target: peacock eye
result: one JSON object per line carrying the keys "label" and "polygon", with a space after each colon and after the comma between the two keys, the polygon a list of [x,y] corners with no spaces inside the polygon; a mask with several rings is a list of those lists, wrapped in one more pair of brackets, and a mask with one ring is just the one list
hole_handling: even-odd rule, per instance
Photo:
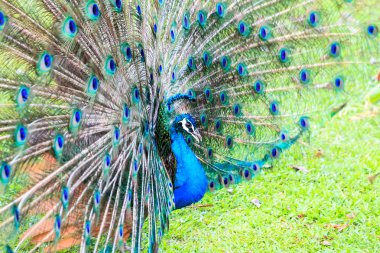
{"label": "peacock eye", "polygon": [[6,24],[8,19],[2,11],[0,11],[0,31],[4,30]]}
{"label": "peacock eye", "polygon": [[67,38],[73,39],[77,34],[78,30],[77,24],[76,23],[72,17],[67,17],[64,21],[62,25],[62,34]]}
{"label": "peacock eye", "polygon": [[127,63],[131,62],[133,56],[132,53],[132,49],[130,45],[128,44],[130,43],[123,43],[121,46],[121,53],[123,54],[124,58],[124,59]]}
{"label": "peacock eye", "polygon": [[185,126],[188,128],[192,127],[191,126],[191,123],[187,122],[186,122]]}
{"label": "peacock eye", "polygon": [[91,0],[87,3],[86,8],[86,10],[85,8],[87,18],[93,21],[97,21],[100,17],[101,13],[98,4]]}
{"label": "peacock eye", "polygon": [[52,68],[53,62],[54,59],[52,55],[45,51],[45,52],[42,53],[38,60],[37,65],[37,72],[40,76],[41,75],[48,73]]}
{"label": "peacock eye", "polygon": [[117,69],[117,66],[115,61],[113,57],[112,56],[108,56],[106,60],[104,68],[107,74],[112,75],[114,75]]}
{"label": "peacock eye", "polygon": [[11,166],[7,163],[3,161],[3,162],[0,163],[0,170],[1,168],[0,175],[0,180],[3,184],[7,184],[9,182],[11,174]]}
{"label": "peacock eye", "polygon": [[111,0],[111,2],[113,6],[115,11],[117,12],[121,12],[122,10],[123,5],[122,0]]}

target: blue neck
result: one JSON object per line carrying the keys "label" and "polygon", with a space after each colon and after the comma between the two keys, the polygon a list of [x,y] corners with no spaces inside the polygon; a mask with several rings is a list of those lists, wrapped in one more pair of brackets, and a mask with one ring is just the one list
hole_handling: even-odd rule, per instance
{"label": "blue neck", "polygon": [[174,190],[175,204],[177,209],[182,208],[197,202],[202,199],[207,189],[208,184],[204,169],[199,161],[184,139],[183,135],[179,133],[172,127],[170,130],[170,135],[172,143],[171,148],[175,156],[177,165],[174,186]]}

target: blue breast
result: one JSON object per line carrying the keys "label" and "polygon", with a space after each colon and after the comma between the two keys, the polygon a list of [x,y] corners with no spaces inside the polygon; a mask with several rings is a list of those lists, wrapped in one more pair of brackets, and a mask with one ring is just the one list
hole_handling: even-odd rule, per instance
{"label": "blue breast", "polygon": [[204,169],[199,161],[193,152],[187,144],[182,134],[177,132],[171,131],[171,138],[172,142],[171,147],[176,159],[177,165],[176,170],[177,168],[176,175],[174,185],[175,191],[174,189],[175,204],[177,209],[185,207],[194,203],[202,199],[207,189],[208,184]]}

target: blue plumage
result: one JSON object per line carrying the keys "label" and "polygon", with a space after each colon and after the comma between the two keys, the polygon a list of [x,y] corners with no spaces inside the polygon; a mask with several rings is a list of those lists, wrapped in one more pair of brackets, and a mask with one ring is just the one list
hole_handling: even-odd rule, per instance
{"label": "blue plumage", "polygon": [[182,134],[173,131],[171,134],[171,138],[172,142],[171,147],[176,159],[177,166],[176,167],[177,171],[175,175],[174,191],[175,203],[175,208],[182,208],[189,205],[199,201],[203,197],[207,190],[207,180],[204,169],[199,161],[193,152],[187,144]]}

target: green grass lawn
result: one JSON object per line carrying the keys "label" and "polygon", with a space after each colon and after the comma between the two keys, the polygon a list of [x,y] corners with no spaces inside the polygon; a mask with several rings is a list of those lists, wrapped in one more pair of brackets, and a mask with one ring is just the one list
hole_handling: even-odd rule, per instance
{"label": "green grass lawn", "polygon": [[[371,185],[368,180],[368,176],[380,171],[380,114],[354,120],[352,118],[366,111],[361,102],[350,105],[325,125],[313,130],[309,147],[299,145],[288,151],[273,169],[268,169],[249,182],[234,186],[228,191],[224,189],[214,193],[208,193],[203,200],[194,207],[175,211],[171,217],[170,230],[164,239],[163,252],[339,252],[380,252],[380,178]],[[306,173],[291,169],[292,165],[304,166],[310,172]],[[256,207],[252,202],[255,198],[261,201],[261,208]]]}

